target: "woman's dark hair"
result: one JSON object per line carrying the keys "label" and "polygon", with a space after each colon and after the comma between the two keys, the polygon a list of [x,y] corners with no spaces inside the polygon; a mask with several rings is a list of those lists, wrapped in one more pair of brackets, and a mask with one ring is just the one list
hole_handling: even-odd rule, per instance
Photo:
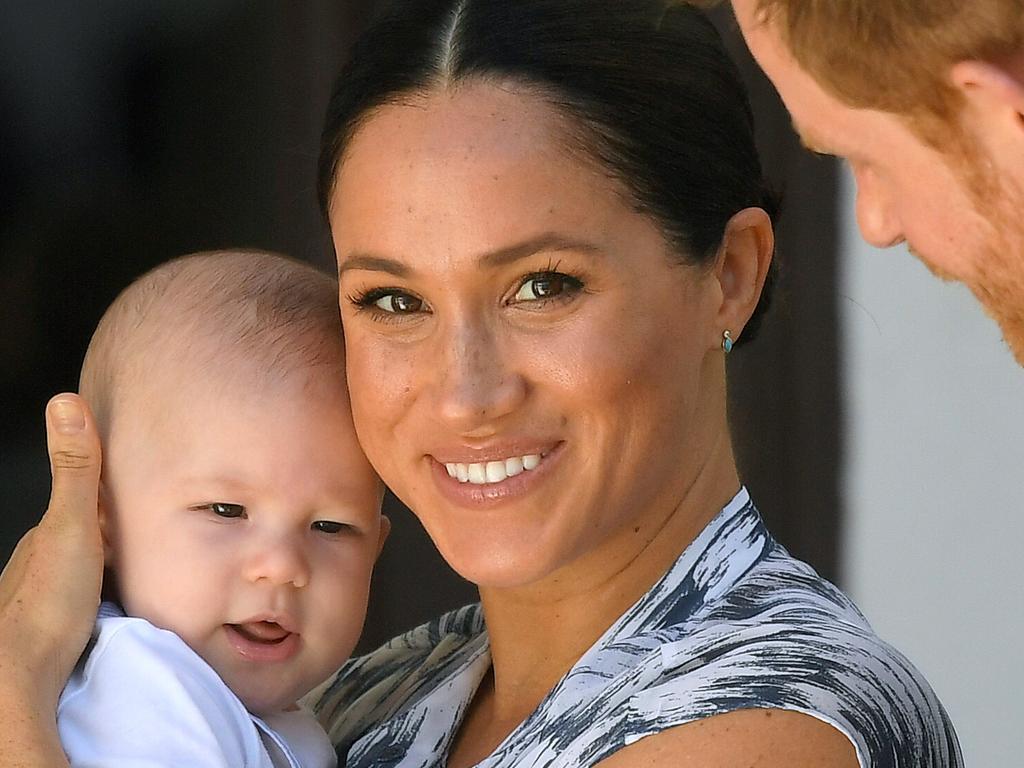
{"label": "woman's dark hair", "polygon": [[[380,106],[407,101],[410,96],[471,79],[520,82],[568,116],[575,130],[572,140],[628,190],[637,209],[654,219],[686,263],[697,265],[713,262],[729,219],[745,207],[763,207],[774,220],[777,206],[765,183],[754,140],[752,115],[744,86],[712,23],[699,11],[684,5],[666,7],[665,0],[399,0],[361,37],[338,80],[328,107],[321,147],[318,187],[321,208],[326,216],[338,169],[352,135]],[[758,306],[742,338],[751,339],[767,306],[774,266]]]}

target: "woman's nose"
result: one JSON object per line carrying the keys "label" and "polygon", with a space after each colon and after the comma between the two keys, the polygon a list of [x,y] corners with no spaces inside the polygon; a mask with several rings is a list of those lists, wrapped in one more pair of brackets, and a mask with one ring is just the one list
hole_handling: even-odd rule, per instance
{"label": "woman's nose", "polygon": [[526,384],[504,340],[484,323],[476,322],[448,332],[444,342],[444,349],[438,360],[439,368],[437,382],[437,416],[452,427],[466,434],[488,429],[495,423],[516,410],[524,400],[526,393]]}
{"label": "woman's nose", "polygon": [[886,248],[898,244],[904,240],[901,223],[890,198],[890,192],[883,187],[875,173],[869,169],[853,169],[857,187],[856,208],[858,224],[863,237],[869,244],[879,248]]}
{"label": "woman's nose", "polygon": [[245,562],[244,577],[252,583],[263,583],[269,586],[290,586],[301,588],[308,584],[310,577],[310,565],[301,542],[287,536],[268,536],[255,543]]}

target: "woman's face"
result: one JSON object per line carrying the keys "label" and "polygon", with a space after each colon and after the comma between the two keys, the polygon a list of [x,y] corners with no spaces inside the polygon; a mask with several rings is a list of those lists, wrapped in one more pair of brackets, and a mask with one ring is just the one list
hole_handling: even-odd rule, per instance
{"label": "woman's face", "polygon": [[725,428],[721,331],[714,323],[722,292],[710,271],[679,265],[652,220],[636,212],[613,181],[564,147],[558,114],[540,99],[515,89],[476,83],[379,110],[360,128],[347,149],[332,201],[331,223],[338,260],[350,390],[359,440],[386,483],[419,517],[443,556],[462,576],[482,586],[508,587],[568,576],[567,565],[615,568],[636,556],[673,511]]}

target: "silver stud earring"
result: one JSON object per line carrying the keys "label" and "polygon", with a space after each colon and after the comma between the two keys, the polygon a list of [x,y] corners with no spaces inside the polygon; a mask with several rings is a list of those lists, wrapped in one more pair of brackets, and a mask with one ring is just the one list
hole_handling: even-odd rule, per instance
{"label": "silver stud earring", "polygon": [[722,348],[725,353],[728,354],[732,351],[734,345],[734,341],[729,330],[724,330],[723,335]]}

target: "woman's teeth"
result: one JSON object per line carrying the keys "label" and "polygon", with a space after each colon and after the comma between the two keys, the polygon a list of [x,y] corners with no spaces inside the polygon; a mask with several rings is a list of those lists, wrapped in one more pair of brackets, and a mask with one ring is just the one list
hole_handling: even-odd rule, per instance
{"label": "woman's teeth", "polygon": [[457,479],[461,483],[468,483],[480,485],[500,482],[523,472],[535,469],[541,463],[541,454],[530,454],[524,456],[495,461],[465,464],[461,463],[448,463],[444,465],[450,477]]}

